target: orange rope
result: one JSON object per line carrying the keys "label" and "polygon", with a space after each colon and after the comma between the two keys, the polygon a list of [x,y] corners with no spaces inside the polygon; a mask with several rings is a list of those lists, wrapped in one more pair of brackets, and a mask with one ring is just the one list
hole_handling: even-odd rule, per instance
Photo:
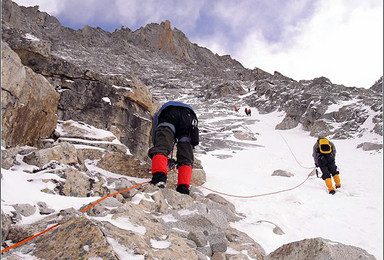
{"label": "orange rope", "polygon": [[58,226],[59,226],[59,224],[55,224],[57,225],[52,226],[49,228],[41,232],[19,242],[2,250],[1,252],[2,254],[7,251],[22,244],[23,244],[28,241],[36,237],[41,235],[50,230]]}
{"label": "orange rope", "polygon": [[92,204],[88,207],[80,211],[83,213],[87,212],[86,211],[100,202],[105,199],[112,196],[117,195],[124,192],[128,191],[144,184],[148,183],[149,182],[145,182],[138,184],[127,189],[113,193],[114,194],[110,194],[98,200],[94,203]]}
{"label": "orange rope", "polygon": [[199,187],[201,187],[208,190],[222,195],[238,198],[250,198],[266,196],[280,193],[288,191],[295,189],[303,184],[308,180],[311,175],[311,172],[304,181],[298,185],[295,186],[295,187],[283,190],[272,192],[267,193],[263,194],[259,194],[246,196],[242,196],[230,194],[225,193],[214,190],[203,186],[196,183],[192,181],[192,183]]}
{"label": "orange rope", "polygon": [[279,130],[278,132],[279,134],[282,138],[286,144],[290,152],[294,158],[295,160],[302,168],[307,169],[312,169],[315,167],[308,167],[304,166],[300,163],[295,155],[292,150],[288,143],[284,137],[280,132]]}
{"label": "orange rope", "polygon": [[[17,243],[2,250],[1,253],[2,254],[7,251],[18,246],[23,244],[32,239],[39,236],[52,229],[60,225],[61,224],[57,224],[41,232],[23,240]],[[110,194],[98,200],[94,203],[92,204],[88,207],[82,210],[81,209],[81,213],[85,213],[86,211],[100,202],[105,199],[112,196],[128,191],[144,184],[148,183],[149,182],[144,182],[142,183],[141,183],[131,187],[124,190],[119,191],[112,194]]]}

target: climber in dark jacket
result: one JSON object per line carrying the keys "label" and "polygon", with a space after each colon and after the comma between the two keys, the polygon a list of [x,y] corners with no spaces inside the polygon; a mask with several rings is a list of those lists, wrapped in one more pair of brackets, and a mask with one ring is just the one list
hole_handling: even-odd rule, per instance
{"label": "climber in dark jacket", "polygon": [[176,156],[178,169],[178,182],[176,190],[181,193],[189,194],[189,189],[192,173],[192,168],[194,160],[193,151],[194,146],[198,145],[198,130],[197,125],[198,121],[195,113],[191,106],[177,101],[171,101],[164,104],[155,115],[153,123],[152,136],[153,147],[149,149],[148,155],[152,160],[152,177],[151,184],[164,188],[167,179],[168,167],[168,156],[173,149],[174,143],[177,142],[177,152]]}
{"label": "climber in dark jacket", "polygon": [[331,176],[332,175],[335,183],[336,189],[341,187],[339,172],[335,163],[336,150],[335,145],[326,138],[321,136],[319,136],[317,141],[313,147],[313,152],[312,156],[313,156],[316,167],[320,167],[322,174],[322,178],[325,182],[327,187],[330,194],[335,194],[335,190],[333,187]]}

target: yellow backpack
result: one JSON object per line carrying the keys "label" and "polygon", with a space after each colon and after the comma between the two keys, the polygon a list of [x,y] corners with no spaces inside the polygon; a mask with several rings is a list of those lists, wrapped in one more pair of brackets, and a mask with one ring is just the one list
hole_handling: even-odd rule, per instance
{"label": "yellow backpack", "polygon": [[332,152],[332,148],[328,139],[324,138],[320,139],[318,141],[320,153],[325,154],[330,154]]}

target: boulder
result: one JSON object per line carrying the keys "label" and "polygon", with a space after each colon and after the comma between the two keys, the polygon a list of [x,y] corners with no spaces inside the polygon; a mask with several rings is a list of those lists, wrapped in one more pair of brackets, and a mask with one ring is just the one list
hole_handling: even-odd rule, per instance
{"label": "boulder", "polygon": [[375,150],[375,151],[383,149],[383,144],[374,143],[370,142],[365,142],[360,144],[356,147],[358,148],[362,148],[365,151],[370,151]]}
{"label": "boulder", "polygon": [[198,232],[192,231],[188,234],[187,238],[195,243],[197,247],[202,247],[206,246],[208,241],[206,236],[203,232],[199,231]]}
{"label": "boulder", "polygon": [[3,212],[2,210],[1,213],[1,244],[2,246],[4,242],[7,238],[12,222],[11,217]]}
{"label": "boulder", "polygon": [[98,226],[90,220],[84,217],[79,217],[71,219],[67,222],[62,224],[48,233],[46,233],[34,239],[35,248],[32,255],[42,259],[88,259],[92,258],[99,259],[97,258],[108,259],[119,259],[115,252]]}
{"label": "boulder", "polygon": [[55,210],[48,207],[46,203],[39,201],[41,202],[37,202],[38,207],[39,209],[39,213],[42,215],[47,215],[55,212]]}
{"label": "boulder", "polygon": [[271,253],[266,257],[266,260],[291,260],[302,259],[325,260],[349,260],[353,259],[366,260],[376,260],[376,258],[365,250],[354,246],[346,245],[336,242],[321,238],[312,238],[310,239],[306,239],[299,241],[286,244],[280,247]]}
{"label": "boulder", "polygon": [[56,161],[60,163],[65,164],[74,165],[78,163],[77,152],[75,146],[67,142],[63,142],[51,148],[37,150],[32,152],[24,157],[23,161],[27,163],[35,166],[42,167],[47,164],[51,161]]}
{"label": "boulder", "polygon": [[90,188],[90,178],[83,173],[73,168],[68,168],[64,169],[65,178],[66,178],[65,182],[60,189],[62,195],[76,197],[85,197],[89,196]]}
{"label": "boulder", "polygon": [[280,130],[286,130],[294,128],[297,126],[298,126],[299,122],[298,118],[293,116],[289,116],[287,115],[283,120],[283,121],[276,125],[275,129]]}
{"label": "boulder", "polygon": [[134,156],[119,152],[110,152],[104,154],[101,159],[97,164],[97,166],[105,170],[116,173],[128,176],[143,178],[151,177],[150,169],[150,165],[142,162]]}
{"label": "boulder", "polygon": [[37,74],[27,67],[23,66],[18,55],[9,47],[7,43],[2,42],[2,69],[1,73],[2,83],[1,95],[2,107],[2,139],[5,143],[6,147],[14,147],[18,145],[36,145],[39,139],[49,137],[55,129],[58,117],[56,113],[59,102],[59,95],[51,84],[41,75]]}
{"label": "boulder", "polygon": [[205,98],[208,100],[212,99],[216,99],[224,97],[233,96],[237,96],[245,94],[246,92],[240,84],[236,82],[224,82],[226,83],[219,84],[209,88]]}
{"label": "boulder", "polygon": [[290,177],[294,176],[294,174],[290,172],[284,170],[278,169],[279,170],[275,170],[272,174],[272,176],[279,176],[286,177]]}
{"label": "boulder", "polygon": [[227,240],[224,233],[216,233],[208,236],[208,241],[212,251],[212,253],[219,252],[226,252],[227,250]]}
{"label": "boulder", "polygon": [[15,163],[17,154],[19,153],[21,149],[17,146],[17,147],[6,149],[1,150],[1,168],[6,169],[10,169],[14,164]]}
{"label": "boulder", "polygon": [[239,252],[243,252],[245,251],[247,255],[255,259],[260,260],[264,260],[264,258],[266,254],[264,249],[256,242],[245,233],[231,227],[228,227],[225,232],[226,234],[226,238],[228,242],[228,247],[233,249]]}
{"label": "boulder", "polygon": [[13,206],[16,211],[16,213],[21,215],[25,217],[27,217],[33,215],[36,211],[36,206],[32,206],[32,205],[25,203],[27,204],[17,204],[13,205]]}

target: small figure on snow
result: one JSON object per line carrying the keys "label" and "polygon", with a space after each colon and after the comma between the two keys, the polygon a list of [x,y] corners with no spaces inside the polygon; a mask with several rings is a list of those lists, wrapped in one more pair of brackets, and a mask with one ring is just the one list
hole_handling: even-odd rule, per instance
{"label": "small figure on snow", "polygon": [[336,149],[334,144],[326,138],[322,136],[319,136],[316,143],[313,147],[313,152],[312,156],[313,156],[316,167],[320,167],[322,174],[322,179],[324,180],[330,194],[335,194],[335,190],[333,187],[331,176],[332,174],[336,189],[341,187],[339,172],[335,163]]}
{"label": "small figure on snow", "polygon": [[251,109],[249,108],[246,113],[247,116],[251,116]]}
{"label": "small figure on snow", "polygon": [[199,144],[199,131],[197,126],[198,122],[197,117],[191,106],[177,101],[169,101],[163,105],[155,115],[152,128],[152,139],[153,147],[148,150],[148,155],[152,160],[152,179],[150,183],[164,189],[167,178],[168,168],[168,156],[173,150],[174,143],[177,143],[177,152],[176,156],[177,160],[178,178],[177,191],[184,194],[189,194],[189,189],[192,173],[192,168],[194,160],[193,152],[193,148]]}
{"label": "small figure on snow", "polygon": [[238,112],[240,108],[239,108],[235,106],[234,109],[237,113]]}

